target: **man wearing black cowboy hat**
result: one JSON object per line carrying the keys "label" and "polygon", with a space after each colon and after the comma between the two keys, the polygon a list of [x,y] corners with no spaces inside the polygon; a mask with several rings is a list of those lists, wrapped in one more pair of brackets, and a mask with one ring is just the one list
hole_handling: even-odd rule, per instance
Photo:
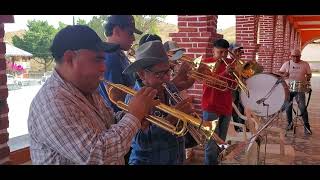
{"label": "man wearing black cowboy hat", "polygon": [[[162,45],[161,41],[150,41],[141,45],[136,52],[136,61],[125,69],[124,73],[130,73],[137,72],[142,81],[142,84],[136,83],[133,89],[138,90],[144,86],[152,87],[158,91],[157,96],[160,101],[168,105],[174,105],[176,109],[180,110],[188,114],[194,112],[189,99],[184,100],[177,104],[175,104],[167,92],[161,84],[166,83],[171,88],[175,87],[170,82],[170,77],[171,71],[167,55]],[[185,142],[184,137],[177,137],[169,132],[153,124],[149,124],[147,128],[138,132],[135,137],[132,143],[132,151],[130,157],[129,164],[134,165],[151,164],[172,165],[183,164],[185,157]],[[164,112],[154,109],[151,115],[162,117],[175,124],[177,120]],[[128,95],[127,97],[127,103],[131,99]]]}
{"label": "man wearing black cowboy hat", "polygon": [[[112,15],[107,18],[107,22],[105,26],[105,34],[107,38],[107,42],[119,44],[121,48],[113,53],[106,54],[105,59],[105,63],[108,68],[104,74],[104,78],[110,82],[122,84],[128,86],[133,87],[135,82],[135,76],[132,74],[122,74],[122,72],[130,63],[129,59],[126,56],[123,51],[128,51],[132,45],[135,40],[134,34],[142,34],[142,32],[135,27],[134,17],[131,15]],[[110,101],[103,84],[100,84],[99,89],[100,93],[103,97],[107,104],[112,107],[115,112],[120,111],[120,109]]]}

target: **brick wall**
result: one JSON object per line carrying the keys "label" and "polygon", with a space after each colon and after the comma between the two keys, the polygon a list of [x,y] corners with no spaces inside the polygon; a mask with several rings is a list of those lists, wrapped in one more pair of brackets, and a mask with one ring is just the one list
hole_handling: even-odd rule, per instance
{"label": "brick wall", "polygon": [[[219,38],[223,38],[223,36],[216,33],[218,15],[178,15],[178,33],[170,33],[169,36],[172,37],[172,40],[177,42],[180,47],[184,47],[186,50],[186,54],[191,57],[194,58],[201,56],[206,57],[212,57],[213,41]],[[187,90],[188,94],[194,97],[194,100],[193,104],[199,115],[202,115],[201,109],[202,89],[202,84],[198,84],[197,81],[191,88]],[[193,148],[194,153],[194,157],[203,157],[203,149],[199,147]]]}
{"label": "brick wall", "polygon": [[239,15],[237,16],[236,17],[236,42],[243,46],[244,48],[244,52],[243,59],[246,60],[255,60],[256,58],[256,54],[258,46],[257,45],[257,38],[258,26],[259,16],[255,15],[247,15],[245,16]]}
{"label": "brick wall", "polygon": [[6,49],[4,41],[3,43],[4,31],[4,23],[10,23],[14,22],[14,19],[12,15],[0,15],[0,164],[9,164],[9,156],[10,150],[7,144],[9,135],[7,131],[8,126],[9,128],[8,113],[9,111],[7,101],[6,102],[8,95],[8,90],[6,84],[7,80],[6,75],[6,64],[5,55]]}
{"label": "brick wall", "polygon": [[290,33],[290,49],[291,51],[294,47],[295,42],[294,44],[295,36],[295,31],[293,25],[290,24],[290,30],[291,28]]}
{"label": "brick wall", "polygon": [[272,71],[274,52],[275,22],[275,16],[266,15],[262,15],[261,17],[260,15],[259,26],[259,43],[260,45],[258,53],[258,63],[262,65],[264,68],[264,72],[270,72]]}
{"label": "brick wall", "polygon": [[284,57],[284,62],[289,60],[290,58],[290,33],[291,31],[289,19],[288,21],[286,16],[285,21],[285,29],[284,44],[284,52],[283,59]]}
{"label": "brick wall", "polygon": [[[194,58],[201,56],[206,57],[212,57],[213,41],[219,38],[223,38],[223,36],[216,33],[218,15],[178,15],[178,32],[174,33],[170,33],[169,36],[172,37],[172,40],[177,42],[179,46],[186,49],[186,54],[191,57]],[[200,115],[201,113],[201,108],[202,88],[202,84],[195,83],[191,88],[187,90],[188,94],[195,97],[194,102],[194,106]]]}
{"label": "brick wall", "polygon": [[281,67],[284,61],[283,57],[284,53],[284,41],[285,31],[284,16],[280,15],[276,16],[276,22],[274,44],[274,56],[272,66],[272,72],[278,72]]}

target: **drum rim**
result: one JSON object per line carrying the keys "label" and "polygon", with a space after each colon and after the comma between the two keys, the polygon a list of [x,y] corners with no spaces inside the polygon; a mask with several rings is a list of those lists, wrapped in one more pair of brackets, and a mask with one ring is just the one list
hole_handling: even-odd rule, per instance
{"label": "drum rim", "polygon": [[[285,97],[284,101],[281,106],[282,108],[285,105],[289,98],[290,93],[290,91],[291,93],[290,88],[286,82],[285,82],[284,78],[278,75],[273,73],[264,72],[257,74],[256,74],[247,79],[246,80],[246,81],[253,77],[257,75],[262,75],[262,74],[266,75],[270,75],[278,79],[283,79],[284,81],[279,84],[282,84],[283,86],[285,95],[284,99]],[[242,94],[244,93],[241,89],[239,96],[240,102],[245,109],[245,106],[243,105]],[[255,114],[259,117],[266,117],[266,115],[261,115]],[[277,113],[276,111],[275,113],[271,114],[268,115],[271,116]],[[280,111],[282,109],[281,107]]]}

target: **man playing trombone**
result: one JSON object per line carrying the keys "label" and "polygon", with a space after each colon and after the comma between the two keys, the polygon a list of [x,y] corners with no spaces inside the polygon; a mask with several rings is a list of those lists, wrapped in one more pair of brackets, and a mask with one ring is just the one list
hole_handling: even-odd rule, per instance
{"label": "man playing trombone", "polygon": [[[203,83],[202,109],[203,111],[203,119],[207,121],[212,121],[218,119],[218,124],[215,131],[218,136],[223,140],[225,140],[227,135],[228,128],[232,113],[232,89],[227,89],[223,91],[218,89],[213,88]],[[227,58],[228,54],[229,43],[224,39],[219,39],[214,42],[214,46],[213,51],[214,57],[201,60],[204,63],[215,63],[214,69],[210,70],[208,66],[201,64],[198,71],[209,75],[213,75],[217,74],[221,76],[229,78],[234,78],[228,73],[233,70],[231,66],[225,64],[229,64],[233,61]],[[205,145],[205,165],[213,165],[218,164],[218,161],[219,149],[216,143],[214,143],[212,139]]]}

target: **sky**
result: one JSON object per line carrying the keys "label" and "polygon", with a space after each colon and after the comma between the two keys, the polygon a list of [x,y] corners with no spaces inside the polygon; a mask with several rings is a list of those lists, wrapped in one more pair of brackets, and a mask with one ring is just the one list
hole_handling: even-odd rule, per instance
{"label": "sky", "polygon": [[[41,20],[47,20],[49,24],[54,25],[52,26],[58,27],[58,22],[60,21],[66,24],[72,24],[73,22],[73,15],[15,15],[14,18],[15,19],[15,23],[9,23],[5,24],[5,31],[8,32],[15,31],[28,28],[26,26],[28,20],[34,20],[32,19]],[[235,25],[235,16],[233,15],[220,15],[219,14],[218,19],[217,29],[224,29]],[[165,20],[165,22],[177,25],[177,15],[168,15]],[[94,15],[74,15],[76,19],[79,18],[83,19],[87,21],[91,20]]]}

